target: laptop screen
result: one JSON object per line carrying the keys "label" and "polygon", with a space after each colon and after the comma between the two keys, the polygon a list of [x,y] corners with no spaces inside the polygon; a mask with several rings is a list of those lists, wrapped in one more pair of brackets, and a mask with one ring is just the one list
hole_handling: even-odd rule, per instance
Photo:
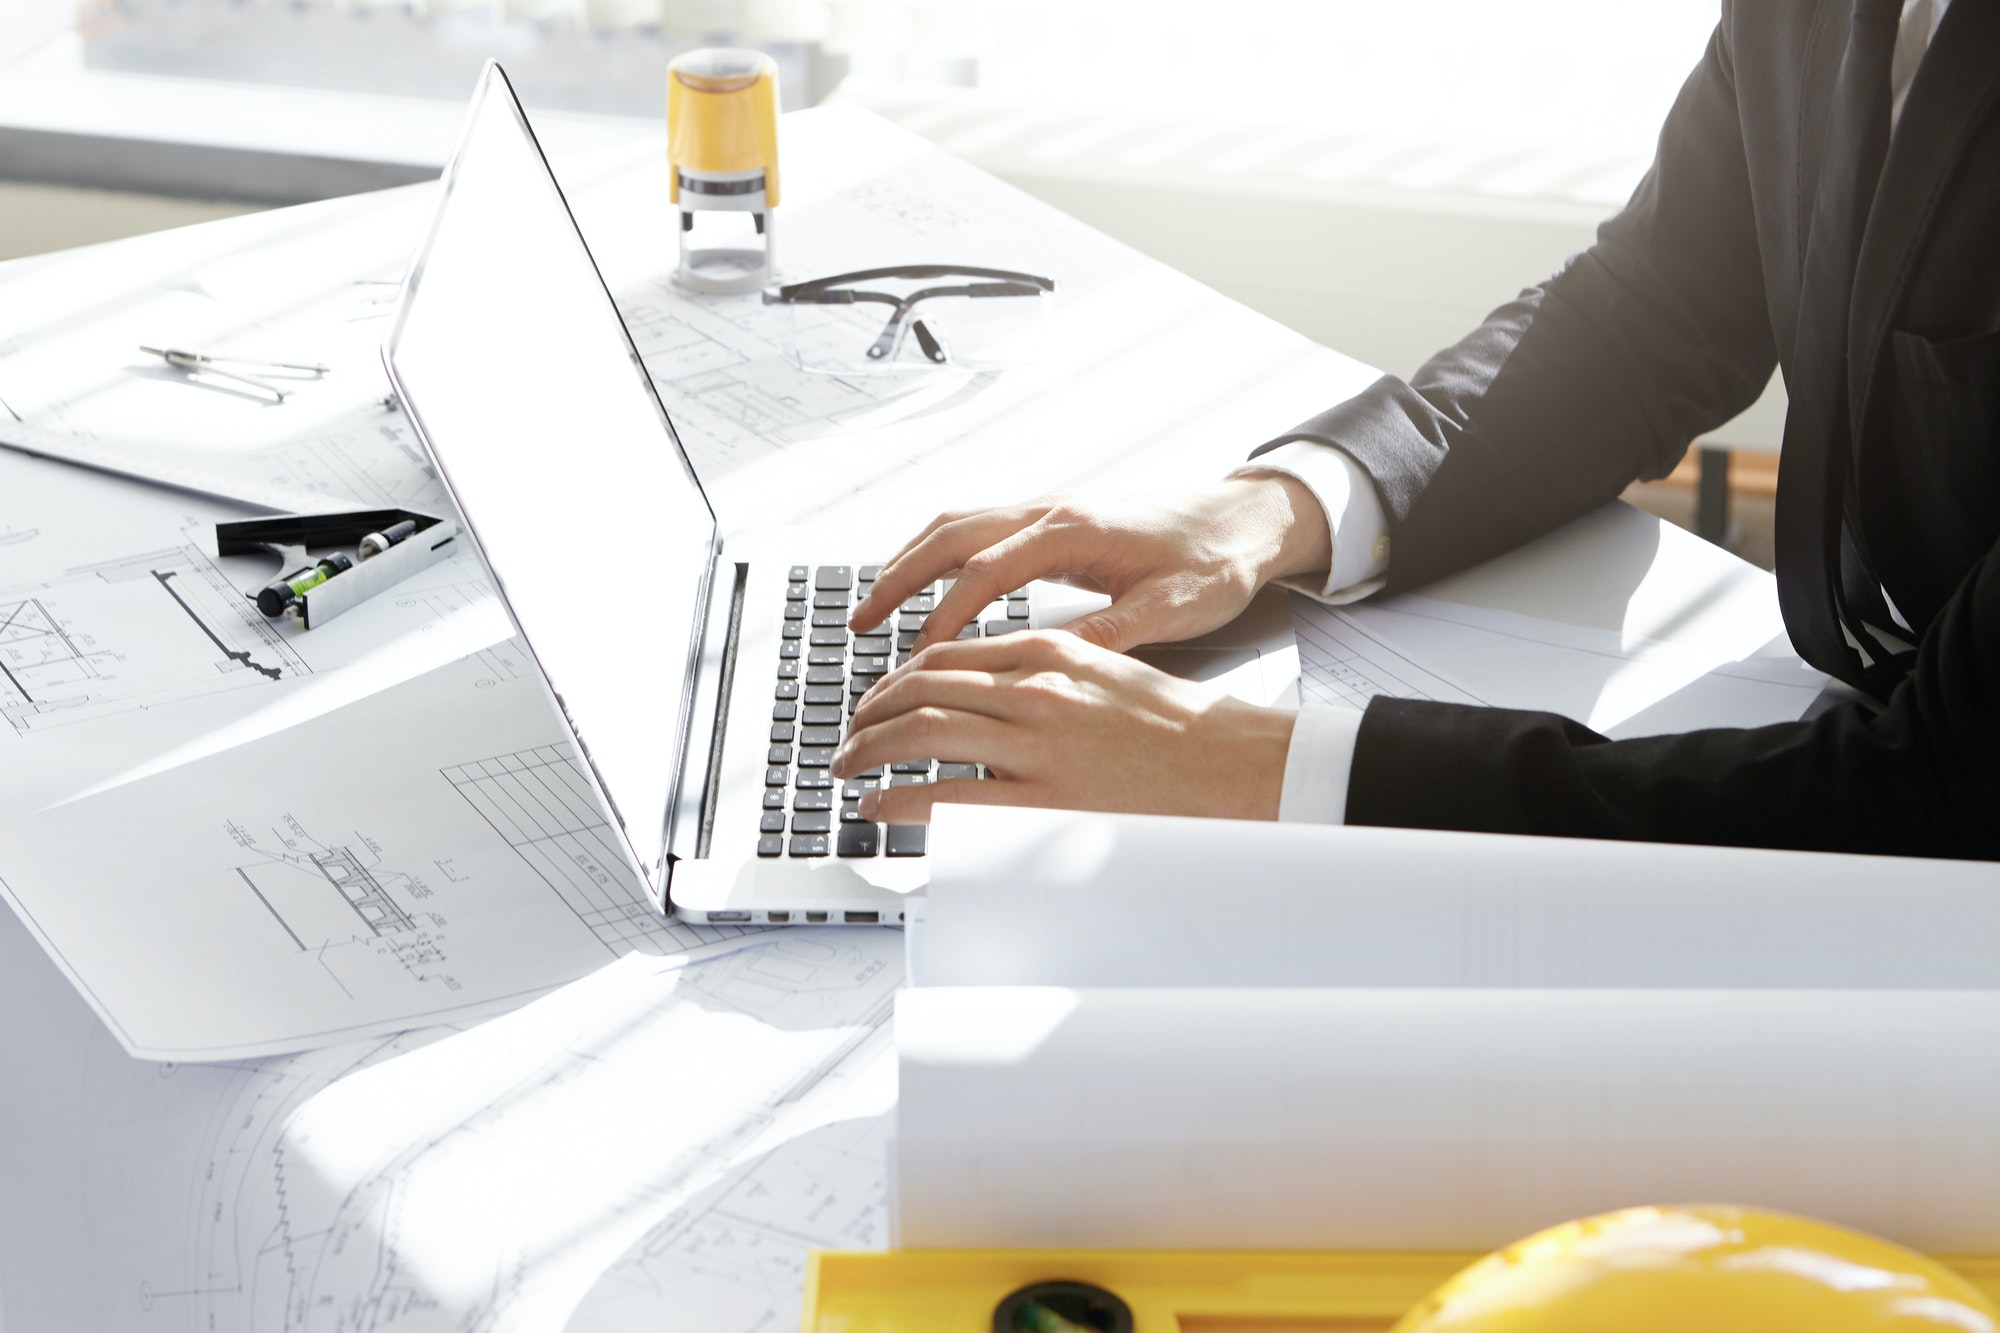
{"label": "laptop screen", "polygon": [[[490,64],[477,91],[426,240],[411,271],[385,357],[523,637],[561,701],[640,866],[651,873],[664,852],[667,813],[678,793],[699,634],[719,535],[715,519],[503,74]],[[672,256],[674,217],[660,218],[662,255]]]}

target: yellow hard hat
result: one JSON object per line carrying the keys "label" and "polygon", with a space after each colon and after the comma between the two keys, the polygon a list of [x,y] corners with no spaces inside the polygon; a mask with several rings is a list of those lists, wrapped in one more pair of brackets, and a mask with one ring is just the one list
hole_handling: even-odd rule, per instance
{"label": "yellow hard hat", "polygon": [[1551,1228],[1489,1255],[1450,1279],[1400,1320],[1391,1333],[2000,1333],[2000,1310],[1962,1277],[1923,1255],[1872,1236],[1797,1217],[1715,1204],[1629,1208]]}

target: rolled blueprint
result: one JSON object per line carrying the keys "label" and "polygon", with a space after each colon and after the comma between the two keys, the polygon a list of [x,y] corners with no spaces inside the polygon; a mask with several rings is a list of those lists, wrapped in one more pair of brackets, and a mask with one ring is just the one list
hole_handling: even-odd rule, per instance
{"label": "rolled blueprint", "polygon": [[912,939],[915,985],[1782,988],[2000,988],[2000,872],[1993,864],[1377,828],[1313,826],[939,805],[932,836],[933,876],[920,941]]}
{"label": "rolled blueprint", "polygon": [[903,991],[896,1016],[901,1082],[894,1178],[899,1244],[912,1247],[1488,1249],[1565,1219],[1647,1202],[1723,1201],[1796,1212],[1880,1234],[1931,1253],[2000,1253],[2000,996],[1972,992],[1404,990],[1096,990],[948,987]]}

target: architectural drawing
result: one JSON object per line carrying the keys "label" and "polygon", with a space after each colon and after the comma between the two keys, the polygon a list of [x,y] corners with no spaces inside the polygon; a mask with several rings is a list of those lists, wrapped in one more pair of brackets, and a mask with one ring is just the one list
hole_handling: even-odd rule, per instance
{"label": "architectural drawing", "polygon": [[44,582],[0,590],[0,714],[17,734],[224,690],[257,686],[310,674],[312,668],[207,555],[191,543],[76,568]]}
{"label": "architectural drawing", "polygon": [[672,1310],[710,1333],[766,1328],[732,1313],[764,1283],[763,1303],[783,1308],[800,1275],[801,1242],[866,1244],[879,1237],[883,1197],[880,1095],[854,1120],[854,1070],[887,1066],[886,1020],[901,973],[897,934],[796,932],[726,957],[676,970],[633,956],[529,1008],[470,1032],[429,1031],[196,1074],[217,1084],[201,1114],[200,1151],[187,1208],[187,1271],[153,1271],[126,1288],[160,1326],[226,1333],[369,1333],[374,1330],[555,1329],[614,1261],[639,1281],[699,1282],[714,1290],[695,1303],[650,1301],[650,1319]]}
{"label": "architectural drawing", "polygon": [[745,927],[695,925],[667,919],[653,908],[613,842],[615,835],[568,745],[550,745],[445,768],[442,776],[608,947],[669,953],[750,933]]}

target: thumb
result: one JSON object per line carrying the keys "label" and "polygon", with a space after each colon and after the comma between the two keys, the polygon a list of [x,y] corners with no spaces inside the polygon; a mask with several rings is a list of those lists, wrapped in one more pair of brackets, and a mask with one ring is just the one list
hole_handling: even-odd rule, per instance
{"label": "thumb", "polygon": [[1152,641],[1160,636],[1153,632],[1152,621],[1157,618],[1156,609],[1148,599],[1126,598],[1102,610],[1079,617],[1061,628],[1078,637],[1114,653],[1123,653],[1133,646]]}

